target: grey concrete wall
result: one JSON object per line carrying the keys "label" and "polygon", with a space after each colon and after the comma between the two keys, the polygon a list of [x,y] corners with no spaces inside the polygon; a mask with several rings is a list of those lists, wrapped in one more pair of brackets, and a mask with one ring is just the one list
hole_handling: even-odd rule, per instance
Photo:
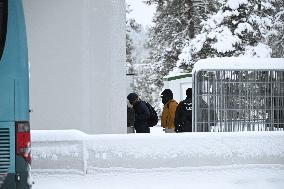
{"label": "grey concrete wall", "polygon": [[26,21],[30,64],[30,106],[33,111],[31,114],[31,125],[32,129],[77,129],[91,134],[110,133],[126,133],[126,99],[125,70],[124,66],[125,58],[125,0],[23,0]]}

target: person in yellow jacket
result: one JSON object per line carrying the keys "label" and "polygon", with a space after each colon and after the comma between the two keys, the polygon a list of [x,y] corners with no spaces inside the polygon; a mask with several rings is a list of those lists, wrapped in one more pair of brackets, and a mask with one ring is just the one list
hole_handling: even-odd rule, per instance
{"label": "person in yellow jacket", "polygon": [[164,105],[162,113],[161,121],[161,125],[164,129],[165,133],[174,133],[175,131],[174,121],[176,108],[177,108],[177,103],[173,98],[173,94],[171,90],[169,89],[165,89],[161,94],[162,102]]}

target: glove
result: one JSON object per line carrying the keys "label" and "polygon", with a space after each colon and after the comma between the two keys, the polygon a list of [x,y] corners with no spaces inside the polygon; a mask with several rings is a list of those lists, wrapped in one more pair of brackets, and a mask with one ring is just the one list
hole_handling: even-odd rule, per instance
{"label": "glove", "polygon": [[184,132],[184,130],[182,126],[180,125],[179,125],[175,128],[175,132],[178,132],[176,133],[180,132]]}

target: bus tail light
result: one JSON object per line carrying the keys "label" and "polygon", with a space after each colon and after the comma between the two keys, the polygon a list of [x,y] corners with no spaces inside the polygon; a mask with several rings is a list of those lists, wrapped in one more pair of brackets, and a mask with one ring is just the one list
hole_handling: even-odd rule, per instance
{"label": "bus tail light", "polygon": [[22,156],[30,165],[31,163],[31,144],[30,131],[30,127],[29,122],[19,121],[21,122],[16,122],[16,154]]}

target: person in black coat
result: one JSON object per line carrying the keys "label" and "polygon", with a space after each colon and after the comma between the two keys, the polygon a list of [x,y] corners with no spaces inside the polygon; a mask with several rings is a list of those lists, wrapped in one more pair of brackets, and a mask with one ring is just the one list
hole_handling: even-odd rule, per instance
{"label": "person in black coat", "polygon": [[192,132],[192,89],[190,88],[189,87],[186,91],[186,96],[187,96],[185,100],[181,101],[178,105],[176,110],[174,123],[175,125],[175,131],[178,132]]}
{"label": "person in black coat", "polygon": [[150,133],[150,129],[148,124],[148,120],[150,116],[150,113],[145,102],[139,99],[137,94],[135,93],[130,93],[127,97],[128,100],[131,105],[133,105],[133,107],[135,114],[135,118],[134,127],[136,131],[136,133]]}
{"label": "person in black coat", "polygon": [[129,104],[127,104],[127,133],[134,133],[134,127],[135,117],[135,113],[131,105]]}

